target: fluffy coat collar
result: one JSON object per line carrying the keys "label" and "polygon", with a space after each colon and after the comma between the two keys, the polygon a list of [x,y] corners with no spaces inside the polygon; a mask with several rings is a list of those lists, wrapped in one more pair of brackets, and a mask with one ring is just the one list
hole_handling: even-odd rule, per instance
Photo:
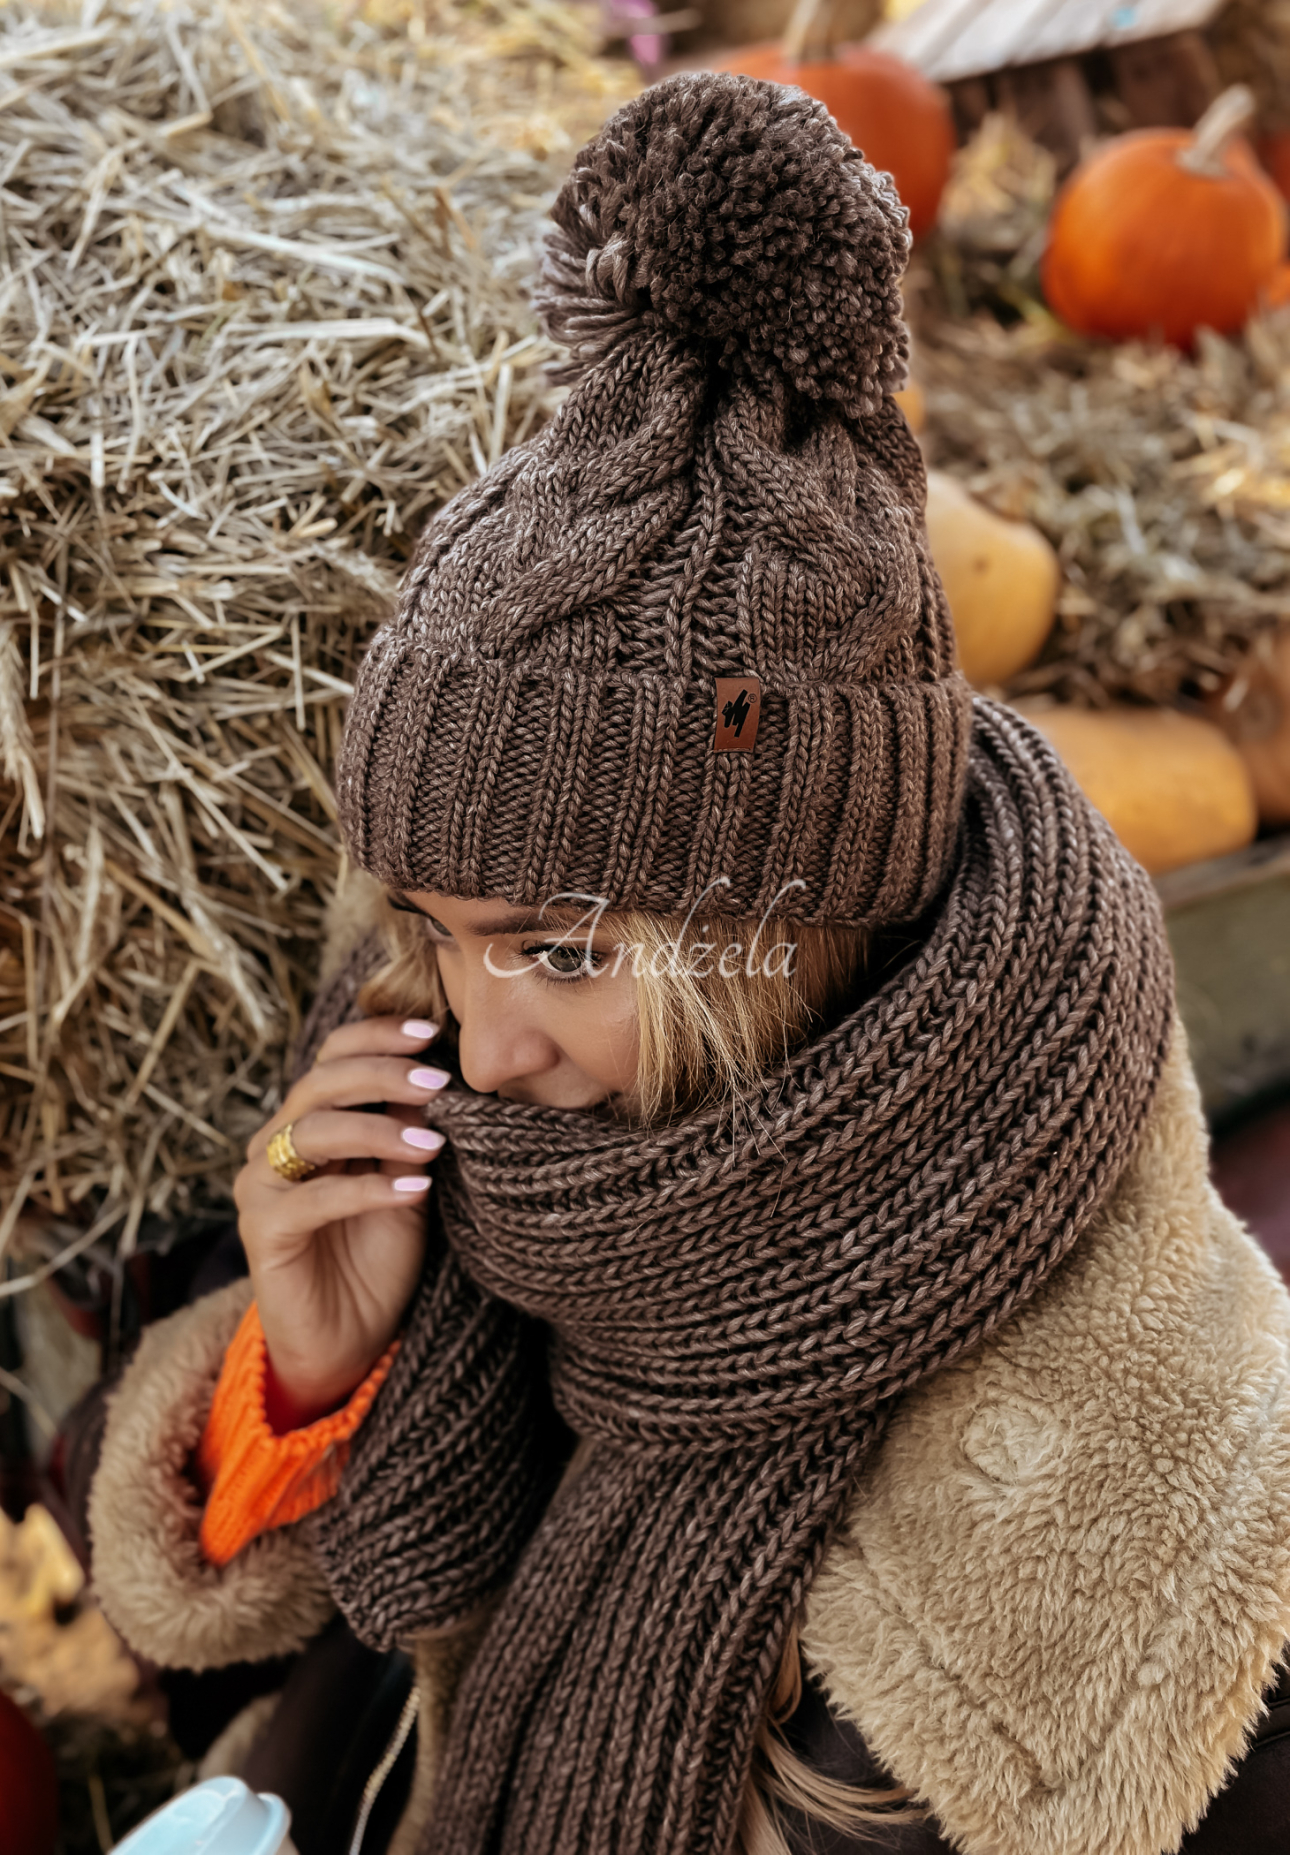
{"label": "fluffy coat collar", "polygon": [[1274,1270],[1208,1184],[1206,1132],[1180,1026],[1148,1132],[1115,1194],[1065,1266],[995,1339],[905,1399],[809,1596],[803,1643],[835,1709],[851,1719],[896,1779],[931,1804],[946,1836],[970,1855],[1150,1855],[1176,1848],[1241,1755],[1290,1632],[1290,1302]]}

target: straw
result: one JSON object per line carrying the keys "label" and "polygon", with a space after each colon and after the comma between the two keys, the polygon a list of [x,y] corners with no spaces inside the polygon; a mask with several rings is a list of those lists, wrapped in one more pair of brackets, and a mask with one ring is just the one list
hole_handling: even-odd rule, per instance
{"label": "straw", "polygon": [[[339,860],[330,782],[352,670],[427,514],[549,415],[548,357],[524,296],[546,200],[572,146],[637,80],[595,56],[589,12],[553,4],[367,9],[330,28],[316,13],[198,0],[160,9],[113,0],[79,13],[0,9],[0,1255],[18,1240],[25,1259],[9,1291],[85,1245],[108,1261],[229,1190],[245,1141],[281,1100],[283,1056],[313,983]],[[990,122],[961,159],[941,236],[917,259],[908,296],[930,408],[928,452],[1005,513],[1030,516],[1057,544],[1066,570],[1059,625],[1042,662],[1013,685],[1086,702],[1186,699],[1237,669],[1252,638],[1290,618],[1289,329],[1284,316],[1255,324],[1239,342],[1204,338],[1196,355],[1074,341],[1043,310],[1036,279],[1053,164],[1011,127]]]}
{"label": "straw", "polygon": [[0,1255],[21,1234],[26,1255],[77,1251],[77,1227],[127,1253],[155,1227],[227,1192],[249,1135],[281,1100],[283,1057],[315,975],[339,860],[330,782],[352,670],[427,515],[546,417],[555,401],[525,291],[549,191],[577,138],[639,80],[594,56],[594,17],[549,1],[342,19],[339,33],[305,9],[193,0],[167,7],[94,0],[80,13],[0,9],[0,1194]]}

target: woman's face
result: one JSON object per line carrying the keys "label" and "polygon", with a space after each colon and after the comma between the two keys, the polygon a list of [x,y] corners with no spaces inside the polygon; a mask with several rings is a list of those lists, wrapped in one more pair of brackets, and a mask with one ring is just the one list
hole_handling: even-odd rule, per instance
{"label": "woman's face", "polygon": [[394,898],[395,905],[409,907],[426,918],[426,933],[435,946],[444,990],[459,1030],[458,1050],[461,1072],[469,1088],[513,1101],[570,1109],[586,1109],[632,1091],[636,1077],[639,1042],[635,982],[631,965],[603,926],[596,928],[590,916],[576,929],[500,900],[465,900],[418,890]]}

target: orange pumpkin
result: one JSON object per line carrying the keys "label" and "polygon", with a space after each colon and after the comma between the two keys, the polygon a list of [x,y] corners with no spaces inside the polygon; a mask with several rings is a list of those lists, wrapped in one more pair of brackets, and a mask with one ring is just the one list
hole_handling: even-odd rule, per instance
{"label": "orange pumpkin", "polygon": [[1260,305],[1267,313],[1283,309],[1290,304],[1290,263],[1282,263],[1274,273],[1271,280],[1262,293]]}
{"label": "orange pumpkin", "polygon": [[917,380],[911,377],[906,386],[892,396],[901,409],[912,432],[917,435],[927,427],[927,404],[924,390]]}
{"label": "orange pumpkin", "polygon": [[918,238],[934,224],[957,142],[945,94],[913,68],[892,55],[861,45],[835,45],[827,26],[820,32],[821,17],[830,0],[803,0],[782,41],[741,47],[716,61],[716,68],[802,88],[826,105],[840,127],[873,166],[891,173],[909,214],[912,234]]}
{"label": "orange pumpkin", "polygon": [[1202,325],[1227,333],[1240,327],[1255,310],[1286,255],[1286,206],[1280,194],[1238,131],[1253,113],[1253,97],[1244,86],[1234,86],[1216,100],[1194,131],[1154,127],[1115,137],[1080,165],[1060,193],[1051,220],[1041,276],[1050,308],[1081,333],[1121,339],[1159,334],[1174,345],[1188,348]]}
{"label": "orange pumpkin", "polygon": [[0,1848],[8,1855],[53,1855],[57,1838],[58,1808],[56,1771],[52,1754],[36,1728],[13,1700],[0,1691]]}

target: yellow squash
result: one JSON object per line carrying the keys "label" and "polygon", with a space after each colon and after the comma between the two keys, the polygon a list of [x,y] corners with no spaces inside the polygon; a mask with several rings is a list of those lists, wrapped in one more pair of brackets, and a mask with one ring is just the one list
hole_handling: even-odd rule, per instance
{"label": "yellow squash", "polygon": [[1232,852],[1251,842],[1257,829],[1258,815],[1252,781],[1241,757],[1219,728],[1205,720],[1169,710],[1120,705],[1097,711],[1043,705],[1042,700],[1022,700],[1015,705],[1047,736],[1093,805],[1103,814],[1131,853],[1154,875]]}
{"label": "yellow squash", "polygon": [[1028,523],[1004,519],[971,496],[958,480],[937,470],[928,473],[927,525],[932,556],[942,580],[954,621],[961,667],[970,682],[979,687],[1002,684],[1037,659],[1052,627],[1060,581],[1058,558],[1046,538]]}

